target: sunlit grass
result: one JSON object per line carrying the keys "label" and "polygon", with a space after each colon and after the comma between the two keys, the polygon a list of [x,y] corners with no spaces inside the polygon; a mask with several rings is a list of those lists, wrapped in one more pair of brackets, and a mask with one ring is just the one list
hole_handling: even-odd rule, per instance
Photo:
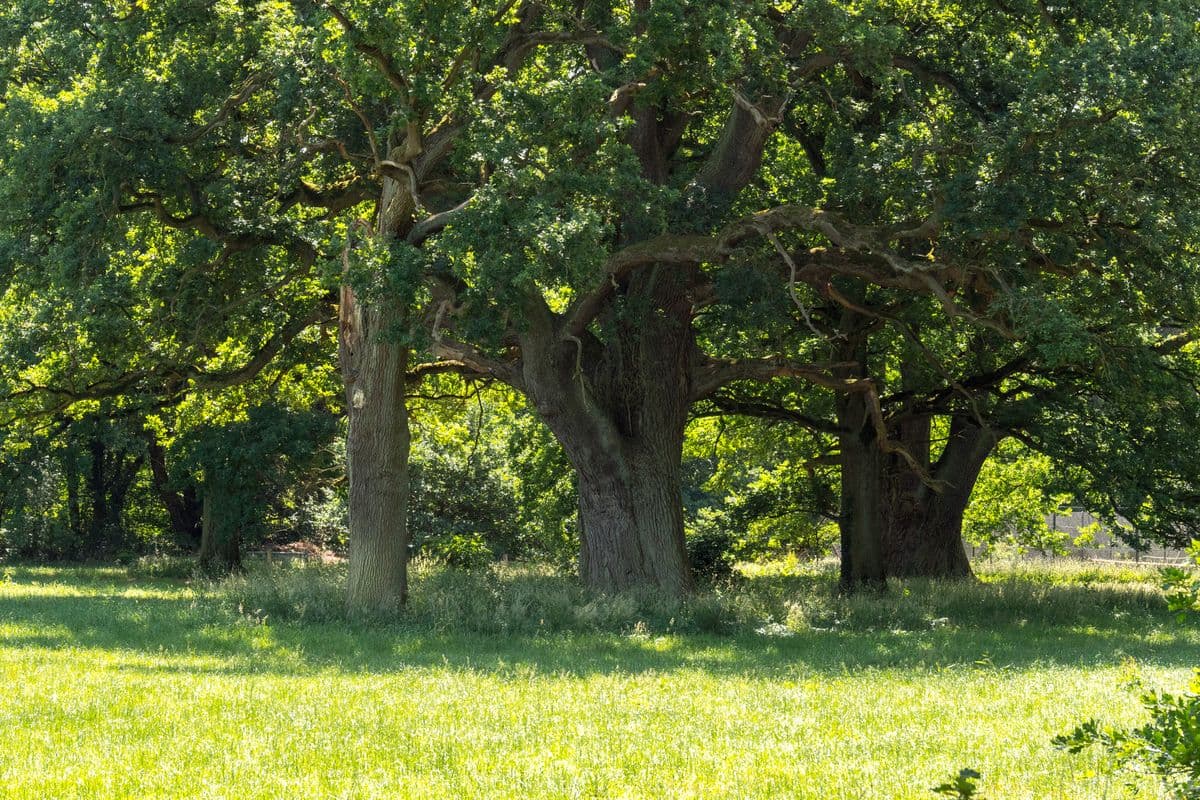
{"label": "sunlit grass", "polygon": [[[1135,581],[1127,575],[984,572],[980,585],[901,584],[888,598],[842,599],[831,594],[827,569],[794,567],[762,571],[697,602],[701,611],[638,599],[591,599],[564,578],[515,570],[473,578],[424,570],[414,587],[414,610],[398,619],[366,621],[336,616],[337,570],[286,570],[238,584],[216,588],[131,577],[119,570],[0,568],[0,795],[7,798],[130,797],[289,798],[362,797],[660,797],[933,798],[928,788],[966,765],[981,771],[986,798],[1095,798],[1123,796],[1124,777],[1107,775],[1096,762],[1054,751],[1049,740],[1088,716],[1125,724],[1138,720],[1137,704],[1119,685],[1130,663],[1151,683],[1178,687],[1200,661],[1200,631],[1172,621],[1147,570]],[[520,613],[554,614],[553,623],[519,623]],[[483,587],[484,604],[456,595]],[[245,601],[264,598],[279,605],[267,611]],[[463,625],[469,613],[488,618]]]}

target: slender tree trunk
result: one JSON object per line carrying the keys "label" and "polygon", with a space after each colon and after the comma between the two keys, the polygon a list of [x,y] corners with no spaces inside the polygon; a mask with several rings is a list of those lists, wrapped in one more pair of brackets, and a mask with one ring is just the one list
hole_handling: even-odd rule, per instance
{"label": "slender tree trunk", "polygon": [[692,579],[685,549],[680,467],[691,388],[691,363],[695,349],[687,287],[695,276],[650,269],[630,280],[618,307],[604,323],[601,337],[585,331],[581,337],[564,336],[547,314],[532,313],[531,331],[522,340],[524,388],[537,412],[557,438],[577,473],[581,535],[580,574],[587,586],[600,591],[616,591],[639,586],[652,587],[677,597],[691,591]]}
{"label": "slender tree trunk", "polygon": [[349,516],[350,520],[348,602],[352,609],[379,610],[401,606],[406,602],[408,545],[407,512],[409,489],[408,464],[410,436],[405,395],[408,349],[390,340],[403,317],[402,310],[383,304],[361,307],[350,288],[342,288],[340,353],[341,368],[345,383],[349,421],[347,456],[349,476]]}
{"label": "slender tree trunk", "polygon": [[104,472],[107,450],[103,441],[94,437],[89,443],[90,463],[87,485],[91,503],[91,516],[89,528],[87,550],[89,555],[97,556],[102,553],[106,538],[105,526],[108,519],[107,490]]}
{"label": "slender tree trunk", "polygon": [[144,453],[136,453],[127,459],[127,450],[116,451],[112,464],[112,474],[109,480],[108,519],[105,528],[107,535],[107,544],[110,552],[119,550],[125,544],[126,534],[124,514],[129,494],[137,478],[144,460]]}
{"label": "slender tree trunk", "polygon": [[78,455],[72,439],[68,433],[66,448],[63,452],[62,459],[67,492],[68,508],[68,517],[70,529],[76,540],[82,539],[85,532],[83,527],[82,512],[80,501],[80,480]]}
{"label": "slender tree trunk", "polygon": [[201,570],[213,575],[222,575],[237,571],[242,568],[240,517],[232,505],[234,501],[231,493],[225,491],[216,483],[209,483],[205,488],[202,509],[202,530],[198,561]]}
{"label": "slender tree trunk", "polygon": [[[994,431],[986,430],[964,417],[954,417],[951,422],[949,438],[937,463],[930,466],[931,486],[906,464],[893,457],[884,479],[887,495],[884,551],[888,574],[899,577],[919,577],[943,579],[965,579],[973,577],[962,539],[963,515],[982,467],[998,440]],[[910,424],[923,425],[926,443],[928,439],[929,420],[912,420]]]}

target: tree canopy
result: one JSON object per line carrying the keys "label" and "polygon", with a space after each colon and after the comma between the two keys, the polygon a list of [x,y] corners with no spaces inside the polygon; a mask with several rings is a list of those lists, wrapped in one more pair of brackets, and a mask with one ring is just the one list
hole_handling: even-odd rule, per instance
{"label": "tree canopy", "polygon": [[[1052,458],[1068,491],[1100,512],[1129,519],[1144,536],[1179,540],[1194,522],[1196,392],[1198,71],[1200,48],[1195,11],[1183,0],[1068,4],[972,2],[513,2],[126,2],[21,0],[4,20],[0,120],[0,268],[9,282],[0,319],[0,392],[9,415],[134,417],[169,437],[189,426],[186,409],[235,405],[346,412],[351,603],[371,607],[405,600],[411,404],[421,385],[447,373],[511,386],[561,447],[578,493],[579,571],[589,586],[606,590],[649,584],[677,594],[691,588],[683,492],[685,439],[693,415],[749,414],[802,425],[795,462],[814,520],[837,504],[845,589],[882,584],[889,574],[969,574],[961,542],[962,515],[985,459],[1008,436]],[[336,362],[345,399],[330,397]]]}

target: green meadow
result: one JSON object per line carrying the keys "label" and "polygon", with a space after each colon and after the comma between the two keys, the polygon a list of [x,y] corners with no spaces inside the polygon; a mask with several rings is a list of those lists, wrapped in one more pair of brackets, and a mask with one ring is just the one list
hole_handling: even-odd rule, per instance
{"label": "green meadow", "polygon": [[0,585],[0,792],[4,798],[633,798],[933,798],[930,788],[966,766],[980,771],[986,799],[1158,797],[1152,782],[1132,787],[1093,758],[1059,753],[1049,740],[1087,717],[1125,724],[1140,719],[1128,682],[1137,674],[1148,684],[1178,687],[1200,661],[1200,628],[1171,619],[1151,571],[1078,567],[987,569],[978,585],[900,584],[885,597],[842,599],[833,595],[828,571],[793,567],[756,569],[737,583],[674,606],[649,597],[590,597],[570,580],[530,569],[507,568],[473,576],[420,568],[409,611],[391,617],[349,618],[339,611],[339,567],[259,568],[218,585],[114,568],[4,568]]}

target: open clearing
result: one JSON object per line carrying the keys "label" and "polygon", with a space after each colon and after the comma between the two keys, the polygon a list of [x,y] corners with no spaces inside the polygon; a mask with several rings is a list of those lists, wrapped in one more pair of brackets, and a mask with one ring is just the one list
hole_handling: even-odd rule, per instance
{"label": "open clearing", "polygon": [[[8,568],[0,585],[0,785],[6,798],[204,797],[211,798],[677,797],[932,798],[929,787],[965,766],[980,770],[988,799],[1124,797],[1124,777],[1107,774],[1092,760],[1055,751],[1049,739],[1090,716],[1124,724],[1140,719],[1134,696],[1122,686],[1134,664],[1147,683],[1178,688],[1200,660],[1200,629],[1172,621],[1154,587],[1152,572],[987,574],[976,587],[901,586],[893,597],[840,607],[816,577],[758,578],[780,594],[808,592],[810,620],[821,601],[830,626],[797,622],[768,636],[742,627],[731,634],[667,633],[636,623],[624,632],[564,630],[540,634],[478,634],[411,620],[380,624],[281,620],[235,611],[220,593],[171,580],[131,577],[121,569]],[[1148,783],[1136,797],[1158,797]]]}

